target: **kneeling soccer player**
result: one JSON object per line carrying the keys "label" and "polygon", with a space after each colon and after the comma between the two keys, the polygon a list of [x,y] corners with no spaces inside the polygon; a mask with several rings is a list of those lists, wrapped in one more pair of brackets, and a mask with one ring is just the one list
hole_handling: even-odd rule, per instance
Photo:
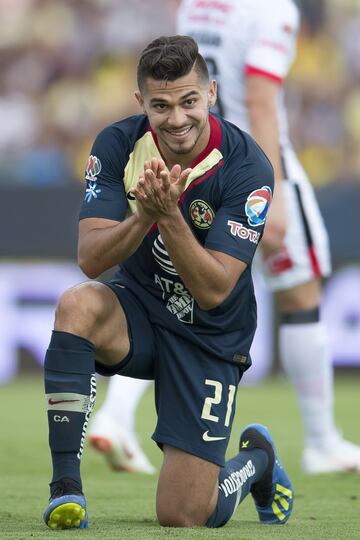
{"label": "kneeling soccer player", "polygon": [[80,216],[79,243],[79,265],[91,279],[117,264],[121,265],[113,279],[106,284],[90,281],[65,291],[56,310],[55,327],[45,361],[45,381],[53,470],[50,501],[43,518],[50,528],[87,528],[88,520],[80,475],[80,463],[88,421],[95,402],[96,388],[95,372],[110,376],[116,374],[155,381],[155,397],[158,419],[153,438],[162,449],[164,457],[158,484],[156,507],[160,525],[181,527],[199,526],[218,527],[224,525],[247,494],[252,493],[261,523],[284,524],[291,515],[294,493],[289,478],[279,463],[273,441],[267,429],[259,424],[248,425],[240,435],[239,453],[225,464],[225,455],[235,411],[236,393],[242,374],[250,365],[249,351],[256,326],[256,306],[251,275],[251,262],[262,235],[273,188],[273,171],[268,159],[250,136],[226,121],[208,113],[216,98],[216,81],[210,81],[205,62],[192,38],[185,36],[157,38],[144,49],[139,60],[137,99],[144,113],[112,124],[99,134],[93,146],[86,171],[88,183]]}

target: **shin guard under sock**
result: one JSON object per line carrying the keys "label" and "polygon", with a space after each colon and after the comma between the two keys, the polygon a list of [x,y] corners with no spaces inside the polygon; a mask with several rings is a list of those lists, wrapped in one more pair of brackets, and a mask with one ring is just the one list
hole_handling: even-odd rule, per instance
{"label": "shin guard under sock", "polygon": [[49,443],[51,451],[53,464],[53,482],[65,477],[71,478],[78,482],[81,488],[80,469],[80,462],[89,418],[94,406],[96,394],[95,359],[95,347],[91,342],[83,338],[66,332],[54,331],[51,340],[45,359],[44,367],[45,375],[45,388],[49,430]]}

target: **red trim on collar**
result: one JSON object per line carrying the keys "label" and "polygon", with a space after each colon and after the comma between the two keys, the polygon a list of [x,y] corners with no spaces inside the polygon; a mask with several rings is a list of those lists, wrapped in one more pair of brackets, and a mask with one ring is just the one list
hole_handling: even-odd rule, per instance
{"label": "red trim on collar", "polygon": [[[206,147],[194,160],[191,165],[191,168],[193,168],[202,161],[215,149],[221,149],[222,134],[222,130],[219,122],[213,115],[209,114],[210,131],[210,135],[208,143]],[[149,131],[151,132],[153,139],[161,155],[165,162],[166,161],[159,147],[158,138],[150,126]]]}
{"label": "red trim on collar", "polygon": [[220,150],[221,146],[222,132],[220,124],[218,120],[210,114],[209,115],[210,131],[210,135],[208,143],[206,147],[194,160],[191,165],[191,168],[193,168],[207,157],[215,148]]}
{"label": "red trim on collar", "polygon": [[161,156],[161,157],[166,164],[166,162],[165,157],[163,155],[160,149],[157,136],[149,124],[149,129],[147,130],[151,133],[156,146]]}

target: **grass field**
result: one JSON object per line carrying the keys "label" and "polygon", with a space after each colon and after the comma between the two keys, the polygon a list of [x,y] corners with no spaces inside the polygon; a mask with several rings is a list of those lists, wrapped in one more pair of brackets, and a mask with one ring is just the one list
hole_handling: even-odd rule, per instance
{"label": "grass field", "polygon": [[[228,525],[220,530],[160,528],[156,521],[154,505],[156,485],[156,477],[110,472],[102,458],[91,449],[87,449],[82,466],[84,486],[87,498],[90,522],[88,530],[50,531],[42,521],[42,513],[47,503],[50,472],[50,460],[47,447],[47,429],[41,378],[35,377],[22,377],[0,389],[0,424],[1,428],[0,463],[0,539],[38,539],[63,537],[67,539],[165,539],[180,538],[255,540],[279,539],[298,540],[360,539],[360,475],[340,474],[309,477],[302,473],[299,466],[302,440],[302,427],[291,388],[282,378],[269,380],[255,387],[240,388],[232,439],[229,446],[229,457],[236,452],[238,434],[246,423],[257,421],[267,424],[278,444],[280,456],[292,479],[296,493],[294,514],[289,523],[283,527],[259,525],[251,497],[247,498]],[[336,389],[336,416],[345,436],[360,444],[360,407],[359,376],[345,378],[337,376]],[[148,391],[141,402],[138,415],[138,426],[145,450],[159,468],[161,461],[161,453],[150,439],[155,419],[152,392]],[[104,396],[105,383],[102,379],[99,383],[98,406]]]}

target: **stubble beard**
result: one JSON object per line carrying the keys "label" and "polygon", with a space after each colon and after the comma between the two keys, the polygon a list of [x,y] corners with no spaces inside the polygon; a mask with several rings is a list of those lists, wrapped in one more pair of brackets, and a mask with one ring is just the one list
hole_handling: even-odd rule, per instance
{"label": "stubble beard", "polygon": [[[205,122],[201,129],[197,129],[197,134],[196,139],[192,142],[191,146],[187,146],[187,141],[171,144],[164,137],[163,141],[164,145],[174,154],[180,155],[191,154],[194,149],[206,127],[206,123]],[[196,129],[195,126],[192,126],[192,129]]]}

